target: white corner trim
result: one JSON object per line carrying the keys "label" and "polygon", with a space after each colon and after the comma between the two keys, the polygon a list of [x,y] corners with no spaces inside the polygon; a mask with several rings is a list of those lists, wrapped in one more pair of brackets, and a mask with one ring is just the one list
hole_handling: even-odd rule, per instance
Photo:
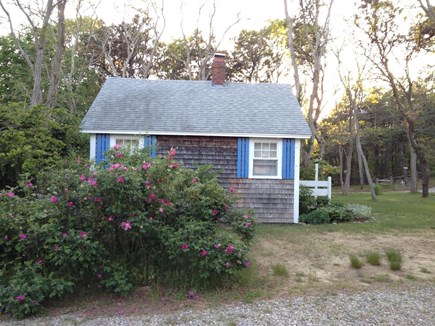
{"label": "white corner trim", "polygon": [[89,154],[90,160],[95,160],[96,158],[96,136],[95,134],[91,134],[90,137],[90,152]]}
{"label": "white corner trim", "polygon": [[295,153],[294,174],[294,193],[293,214],[293,220],[296,225],[299,221],[299,197],[300,175],[300,141],[299,139],[295,139]]}

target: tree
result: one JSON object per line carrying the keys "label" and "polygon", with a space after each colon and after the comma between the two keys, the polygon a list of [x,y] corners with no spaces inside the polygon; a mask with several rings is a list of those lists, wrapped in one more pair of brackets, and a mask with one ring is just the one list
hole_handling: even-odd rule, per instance
{"label": "tree", "polygon": [[21,103],[10,103],[6,105],[0,104],[0,146],[1,150],[0,157],[0,188],[7,186],[15,186],[21,173],[28,173],[32,178],[42,169],[55,164],[62,158],[73,152],[83,154],[82,150],[87,147],[87,137],[79,133],[80,118],[63,109],[52,109],[45,106],[31,106]]}
{"label": "tree", "polygon": [[[323,106],[323,90],[325,59],[328,42],[330,41],[329,30],[331,11],[334,0],[330,0],[326,2],[319,0],[299,0],[299,15],[296,17],[291,17],[288,12],[287,0],[284,0],[287,26],[288,26],[288,43],[292,62],[296,93],[301,103],[304,96],[308,101],[307,117],[312,136],[308,141],[303,157],[303,165],[307,167],[314,151],[314,144],[316,139],[321,148],[323,142],[318,131],[318,122]],[[303,96],[301,92],[300,69],[304,64],[306,72],[309,77],[310,90],[307,89],[307,94]],[[296,41],[297,37],[304,40],[302,43]],[[297,48],[298,44],[305,44],[299,47],[299,52]]]}
{"label": "tree", "polygon": [[[209,1],[205,0],[199,8],[195,27],[193,33],[189,35],[185,33],[184,22],[184,16],[181,14],[180,29],[182,33],[182,37],[172,42],[168,45],[164,45],[163,55],[160,58],[157,71],[157,77],[166,79],[208,80],[211,75],[211,63],[215,53],[219,48],[225,36],[230,29],[240,21],[239,17],[225,29],[220,37],[215,33],[214,24],[214,20],[217,12],[215,0],[211,1],[211,9],[209,13],[209,17],[206,23],[206,28],[200,26],[203,10],[205,10]],[[182,12],[183,6],[183,2],[181,2],[180,11]],[[221,49],[220,52],[226,52]]]}
{"label": "tree", "polygon": [[286,34],[287,34],[285,22],[281,20],[274,20],[269,22],[267,26],[258,31],[252,30],[242,30],[236,39],[234,49],[231,55],[229,66],[229,74],[231,79],[236,81],[251,82],[279,82],[280,78],[288,71],[287,63]]}
{"label": "tree", "polygon": [[[60,0],[56,2],[52,0],[48,0],[43,8],[32,8],[31,5],[23,5],[21,0],[14,0],[15,5],[25,16],[29,25],[31,33],[33,37],[33,43],[34,57],[22,46],[21,38],[15,32],[11,15],[1,0],[0,5],[7,17],[9,24],[12,38],[13,38],[18,49],[32,72],[33,82],[33,86],[31,100],[31,105],[39,105],[45,103],[51,107],[53,107],[57,91],[61,66],[60,66],[64,49],[64,37],[65,23],[64,14],[67,0]],[[43,66],[45,57],[49,44],[50,33],[52,28],[56,28],[57,32],[57,39],[54,56],[50,57],[51,65],[51,69],[49,72],[49,88],[47,94],[47,98],[43,100]],[[54,17],[54,12],[57,7],[57,17],[55,27],[50,24]],[[33,5],[38,6],[38,2]]]}
{"label": "tree", "polygon": [[[415,131],[416,118],[418,111],[415,105],[414,94],[415,85],[410,72],[411,63],[417,52],[415,45],[408,35],[400,34],[398,19],[404,19],[401,15],[403,9],[395,6],[391,1],[380,1],[375,4],[369,5],[362,9],[363,17],[363,21],[358,16],[356,19],[356,25],[363,31],[373,47],[369,49],[361,42],[361,46],[365,51],[365,55],[373,64],[383,78],[387,81],[391,88],[396,105],[406,127],[411,151],[411,192],[417,192],[416,183],[417,179],[416,166],[416,159],[420,162],[422,173],[422,197],[428,197],[429,181],[429,162],[423,144],[417,141]],[[402,76],[393,73],[391,61],[396,60],[399,53],[398,49],[402,51],[401,65],[404,67]]]}

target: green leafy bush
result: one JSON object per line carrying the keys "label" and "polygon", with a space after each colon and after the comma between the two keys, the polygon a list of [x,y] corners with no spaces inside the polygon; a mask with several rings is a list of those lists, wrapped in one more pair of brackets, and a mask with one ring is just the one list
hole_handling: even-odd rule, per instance
{"label": "green leafy bush", "polygon": [[327,210],[323,208],[319,208],[307,214],[301,215],[299,220],[303,223],[310,224],[322,224],[329,223],[331,222],[329,214]]}
{"label": "green leafy bush", "polygon": [[[240,211],[233,208],[234,199],[231,193],[221,187],[215,174],[210,173],[210,167],[203,167],[195,170],[184,169],[175,159],[175,150],[171,149],[167,156],[151,159],[147,149],[129,155],[129,150],[116,147],[108,152],[108,161],[97,167],[81,160],[65,161],[56,169],[52,168],[42,171],[38,176],[37,186],[26,180],[22,181],[19,187],[0,192],[0,261],[4,262],[0,276],[0,310],[18,317],[35,313],[46,299],[57,297],[82,285],[100,285],[118,295],[126,295],[135,285],[146,284],[152,280],[163,285],[187,289],[199,289],[218,285],[234,276],[236,271],[250,266],[247,256],[256,225],[251,212]],[[31,284],[52,284],[46,291],[42,286],[34,290],[26,285]],[[25,270],[33,281],[24,281],[18,271]],[[50,292],[53,287],[58,290]]]}
{"label": "green leafy bush", "polygon": [[300,214],[307,214],[314,210],[316,207],[316,200],[314,196],[313,195],[312,190],[308,187],[304,186],[300,186],[299,199],[299,210]]}
{"label": "green leafy bush", "polygon": [[345,207],[350,213],[352,220],[367,220],[371,218],[372,216],[372,208],[366,205],[354,204],[347,204]]}

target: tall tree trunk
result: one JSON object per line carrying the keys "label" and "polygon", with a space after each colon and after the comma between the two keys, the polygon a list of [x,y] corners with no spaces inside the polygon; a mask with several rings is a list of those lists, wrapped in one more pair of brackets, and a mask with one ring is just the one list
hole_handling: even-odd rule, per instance
{"label": "tall tree trunk", "polygon": [[417,181],[418,177],[417,166],[417,155],[412,146],[410,146],[410,192],[412,193],[416,193],[417,191]]}
{"label": "tall tree trunk", "polygon": [[56,97],[58,90],[59,82],[61,71],[61,66],[63,55],[65,51],[65,8],[67,0],[62,0],[58,2],[58,11],[57,34],[57,41],[55,55],[52,61],[52,68],[51,70],[49,88],[46,102],[48,107],[53,108],[55,104]]}
{"label": "tall tree trunk", "polygon": [[353,138],[351,138],[351,140],[349,142],[347,155],[346,162],[346,171],[344,187],[343,186],[344,193],[342,194],[346,195],[349,193],[350,187],[351,176],[352,166],[353,151],[354,145]]}
{"label": "tall tree trunk", "polygon": [[[364,184],[364,179],[363,168],[362,155],[362,151],[357,150],[358,165],[360,181],[360,188],[362,191]],[[357,137],[359,137],[358,134]]]}
{"label": "tall tree trunk", "polygon": [[[360,157],[363,163],[365,172],[369,186],[370,191],[372,200],[377,202],[377,197],[375,191],[375,187],[372,179],[367,160],[363,151],[361,143],[360,133],[360,129],[358,115],[358,107],[357,109],[355,105],[354,108],[355,121],[356,137],[356,146],[358,154],[358,157]],[[356,103],[352,101],[351,101],[354,105]]]}
{"label": "tall tree trunk", "polygon": [[342,194],[345,194],[344,188],[343,171],[343,147],[340,143],[339,148],[339,159],[340,169],[339,173],[340,181],[340,185],[342,190]]}

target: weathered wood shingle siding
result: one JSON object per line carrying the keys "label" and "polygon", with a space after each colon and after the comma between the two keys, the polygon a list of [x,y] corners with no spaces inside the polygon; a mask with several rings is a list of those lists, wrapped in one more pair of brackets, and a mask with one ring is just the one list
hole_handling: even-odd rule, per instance
{"label": "weathered wood shingle siding", "polygon": [[194,168],[200,165],[211,164],[215,170],[220,172],[219,179],[222,185],[226,188],[233,187],[238,198],[237,207],[251,208],[255,210],[255,215],[259,221],[267,223],[293,223],[293,180],[257,179],[237,178],[238,138],[228,137],[198,137],[176,136],[157,136],[157,155],[165,155],[171,147],[175,148],[177,152],[176,158],[186,167],[190,168]]}

